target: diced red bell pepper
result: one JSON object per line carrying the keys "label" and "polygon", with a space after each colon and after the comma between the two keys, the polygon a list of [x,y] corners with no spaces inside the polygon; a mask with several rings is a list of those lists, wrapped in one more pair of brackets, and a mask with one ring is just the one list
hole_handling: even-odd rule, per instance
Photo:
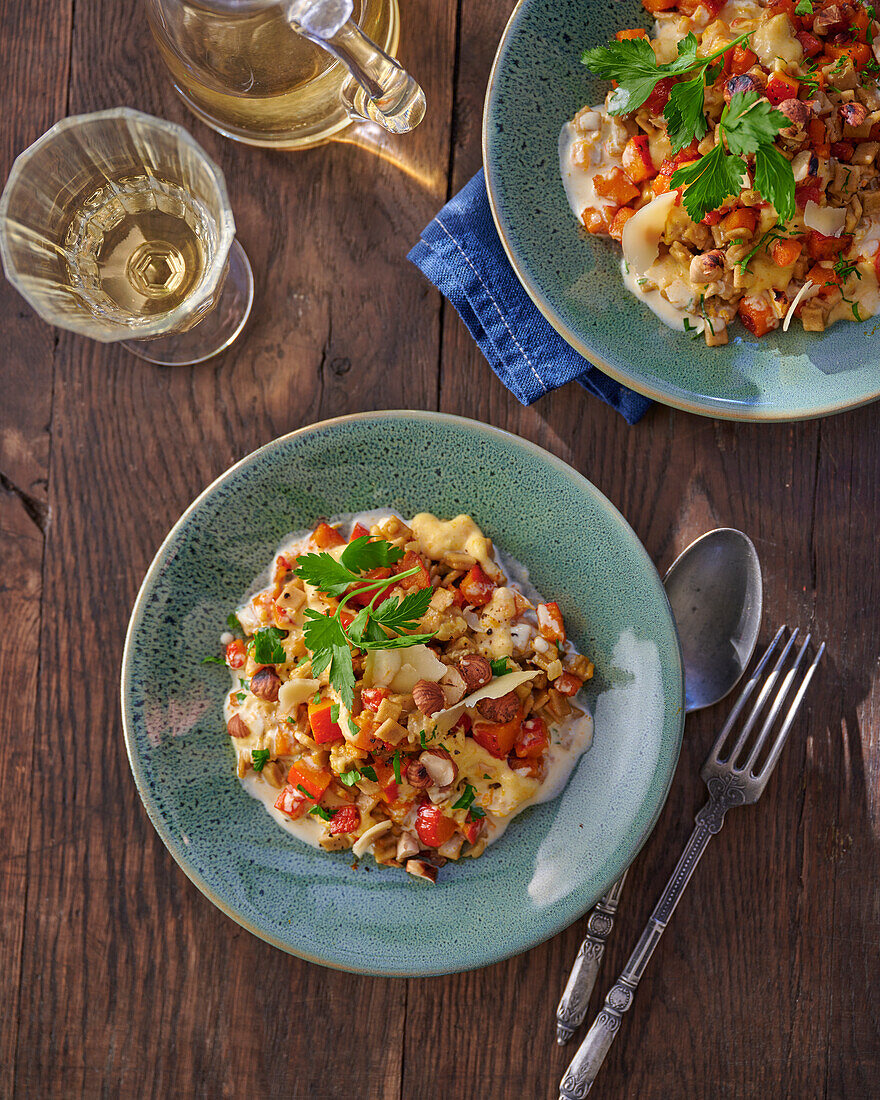
{"label": "diced red bell pepper", "polygon": [[593,183],[596,193],[602,197],[610,199],[618,206],[626,205],[639,197],[640,191],[628,178],[621,168],[615,167],[607,174],[598,174],[594,176]]}
{"label": "diced red bell pepper", "polygon": [[311,539],[320,549],[324,550],[345,544],[346,540],[335,527],[333,527],[324,522],[320,522],[312,534]]}
{"label": "diced red bell pepper", "polygon": [[321,798],[332,780],[332,775],[329,770],[312,768],[304,764],[295,764],[290,767],[287,778],[289,784],[297,790],[301,796],[309,798],[316,802]]}
{"label": "diced red bell pepper", "polygon": [[692,16],[700,6],[704,7],[713,19],[724,5],[725,0],[678,0],[678,9],[683,15]]}
{"label": "diced red bell pepper", "polygon": [[355,539],[369,535],[369,531],[364,525],[357,521],[353,528],[349,540],[350,542],[355,540]]}
{"label": "diced red bell pepper", "polygon": [[456,831],[456,824],[454,820],[444,815],[440,809],[429,802],[425,802],[419,807],[415,824],[416,832],[423,845],[434,848],[438,847],[451,838]]}
{"label": "diced red bell pepper", "polygon": [[302,817],[311,803],[294,786],[288,785],[283,788],[274,804],[275,808],[284,813],[290,818],[295,820]]}
{"label": "diced red bell pepper", "polygon": [[624,171],[633,184],[638,184],[656,175],[657,170],[653,163],[651,156],[648,136],[640,135],[629,139],[622,153],[622,165]]}
{"label": "diced red bell pepper", "polygon": [[399,574],[418,567],[418,572],[404,578],[399,582],[401,587],[405,589],[423,589],[431,586],[430,576],[421,558],[415,552],[410,550],[405,553],[403,557],[395,566],[394,574]]}
{"label": "diced red bell pepper", "polygon": [[465,605],[465,597],[458,587],[454,586],[448,590],[452,592],[453,600],[452,606],[460,608]]}
{"label": "diced red bell pepper", "polygon": [[746,328],[756,337],[761,337],[776,327],[776,318],[768,303],[762,299],[750,296],[741,299],[738,308],[739,315]]}
{"label": "diced red bell pepper", "polygon": [[361,689],[361,699],[363,706],[373,712],[378,712],[383,700],[387,698],[390,694],[388,689],[383,687],[369,687]]}
{"label": "diced red bell pepper", "polygon": [[486,574],[479,564],[475,564],[469,571],[460,583],[460,591],[469,605],[480,607],[489,603],[497,586]]}
{"label": "diced red bell pepper", "polygon": [[330,822],[330,835],[349,834],[355,832],[360,827],[361,817],[359,809],[352,805],[346,805],[337,810],[332,816]]}
{"label": "diced red bell pepper", "polygon": [[[378,590],[374,587],[368,588],[362,585],[352,585],[349,591],[351,593],[349,602],[360,606],[364,606],[370,602],[377,594]],[[377,567],[366,572],[364,575],[366,579],[371,580],[384,579],[392,576],[392,570],[387,567]]]}
{"label": "diced red bell pepper", "polygon": [[806,203],[811,201],[819,205],[821,197],[821,191],[816,181],[813,180],[796,187],[795,194],[796,207],[800,210],[805,209]]}
{"label": "diced red bell pepper", "polygon": [[853,239],[852,235],[842,235],[838,237],[825,235],[814,230],[808,232],[807,245],[808,255],[815,260],[827,260],[836,259],[841,252],[846,253],[852,244]]}
{"label": "diced red bell pepper", "polygon": [[468,843],[475,844],[485,825],[485,818],[472,819],[470,813],[461,828],[463,834]]}
{"label": "diced red bell pepper", "polygon": [[729,67],[729,71],[731,75],[743,75],[758,62],[757,56],[753,51],[738,44],[732,50],[728,51],[723,55],[725,59],[730,58]]}
{"label": "diced red bell pepper", "polygon": [[644,106],[652,113],[658,115],[662,113],[665,106],[669,99],[672,87],[676,82],[673,77],[659,79],[656,84],[652,92],[646,100]]}
{"label": "diced red bell pepper", "polygon": [[382,795],[385,801],[389,803],[395,802],[398,797],[398,787],[393,770],[393,766],[377,761],[372,765],[377,774],[377,781],[382,791]]}
{"label": "diced red bell pepper", "polygon": [[471,732],[473,726],[473,722],[471,718],[468,714],[463,714],[453,727],[453,731],[460,730],[466,735]]}
{"label": "diced red bell pepper", "polygon": [[346,739],[354,746],[368,752],[381,752],[385,750],[385,743],[374,735],[375,725],[373,712],[366,710],[352,720],[359,731],[356,736],[350,736]]}
{"label": "diced red bell pepper", "polygon": [[707,213],[700,223],[710,227],[719,223],[724,215],[721,210],[714,210]]}
{"label": "diced red bell pepper", "polygon": [[318,702],[309,702],[308,707],[308,717],[313,739],[319,744],[323,744],[343,740],[343,733],[338,723],[333,721],[331,714],[333,703],[331,699],[323,699]]}
{"label": "diced red bell pepper", "polygon": [[583,686],[583,680],[570,672],[565,671],[550,685],[561,694],[565,696],[572,696],[577,694]]}
{"label": "diced red bell pepper", "polygon": [[514,755],[510,755],[507,762],[509,767],[519,775],[524,775],[539,779],[543,778],[544,766],[543,758],[520,758]]}
{"label": "diced red bell pepper", "polygon": [[527,719],[523,722],[514,744],[514,754],[520,758],[538,758],[545,752],[549,745],[549,737],[546,724],[542,718],[534,716]]}
{"label": "diced red bell pepper", "polygon": [[556,602],[537,604],[536,612],[538,628],[542,637],[555,643],[564,643],[566,637],[563,617]]}
{"label": "diced red bell pepper", "polygon": [[508,722],[500,723],[475,722],[470,733],[474,740],[493,756],[499,759],[503,759],[508,756],[512,749],[520,730],[522,723],[522,714],[521,712]]}
{"label": "diced red bell pepper", "polygon": [[767,81],[766,96],[772,104],[777,105],[787,99],[798,98],[799,81],[785,73],[776,70]]}
{"label": "diced red bell pepper", "polygon": [[807,31],[801,30],[796,36],[802,47],[805,56],[809,58],[813,57],[820,53],[823,47],[819,39]]}
{"label": "diced red bell pepper", "polygon": [[233,669],[239,669],[243,668],[246,662],[246,647],[243,639],[235,639],[226,645],[225,655],[225,659],[228,666]]}

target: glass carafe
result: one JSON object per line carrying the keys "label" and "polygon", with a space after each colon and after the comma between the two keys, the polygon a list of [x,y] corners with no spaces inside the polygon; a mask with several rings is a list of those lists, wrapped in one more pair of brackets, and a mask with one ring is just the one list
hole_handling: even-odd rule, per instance
{"label": "glass carafe", "polygon": [[303,148],[324,142],[356,119],[370,119],[395,134],[411,130],[424,116],[425,98],[418,84],[393,59],[399,36],[398,0],[145,0],[153,34],[180,96],[197,116],[227,137],[255,145],[282,148]]}

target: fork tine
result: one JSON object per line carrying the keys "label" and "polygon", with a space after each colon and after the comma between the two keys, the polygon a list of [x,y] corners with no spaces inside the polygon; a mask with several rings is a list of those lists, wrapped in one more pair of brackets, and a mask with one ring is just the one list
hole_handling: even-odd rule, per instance
{"label": "fork tine", "polygon": [[758,665],[746,683],[709,753],[708,759],[720,760],[723,746],[741,712],[748,701],[786,628],[783,624],[768,645],[766,650]]}
{"label": "fork tine", "polygon": [[736,763],[766,702],[778,679],[785,662],[799,632],[798,628],[794,628],[773,669],[764,682],[758,696],[733,748],[727,758],[732,767],[736,767]]}
{"label": "fork tine", "polygon": [[[807,634],[791,668],[785,675],[762,726],[741,770],[752,772],[758,757],[767,740],[777,716],[782,707],[794,681],[812,635]],[[790,648],[790,644],[786,649],[786,654]]]}
{"label": "fork tine", "polygon": [[768,779],[780,756],[795,716],[800,706],[807,688],[824,653],[826,647],[824,641],[819,647],[813,660],[806,672],[799,688],[792,702],[776,740],[757,778],[763,782]]}

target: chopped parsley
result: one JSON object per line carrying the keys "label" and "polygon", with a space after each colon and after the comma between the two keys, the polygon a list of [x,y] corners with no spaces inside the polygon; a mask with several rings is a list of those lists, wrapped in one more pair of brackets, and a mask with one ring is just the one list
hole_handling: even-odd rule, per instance
{"label": "chopped parsley", "polygon": [[316,805],[307,812],[311,815],[319,817],[325,821],[331,821],[331,814],[320,805]]}
{"label": "chopped parsley", "polygon": [[226,663],[224,659],[220,657],[214,656],[203,657],[201,664],[216,664],[225,665]]}
{"label": "chopped parsley", "polygon": [[396,783],[401,783],[402,780],[400,750],[396,750],[392,761],[395,779]]}
{"label": "chopped parsley", "polygon": [[368,765],[361,768],[361,774],[373,782],[378,782],[377,774],[374,768]]}
{"label": "chopped parsley", "polygon": [[469,811],[471,817],[476,819],[480,819],[484,817],[486,811],[482,808],[477,806],[471,805]]}
{"label": "chopped parsley", "polygon": [[296,788],[301,792],[310,800],[315,801],[315,796],[301,784],[297,784]]}
{"label": "chopped parsley", "polygon": [[232,632],[243,636],[245,632],[237,616],[232,612],[230,612],[226,620],[228,629]]}
{"label": "chopped parsley", "polygon": [[340,707],[338,703],[334,703],[331,705],[330,712],[331,722],[336,723],[338,722],[340,710]]}
{"label": "chopped parsley", "polygon": [[261,665],[283,664],[287,658],[281,642],[287,636],[287,632],[273,626],[259,629],[255,632],[250,643],[254,660]]}
{"label": "chopped parsley", "polygon": [[251,754],[253,770],[257,772],[261,772],[265,765],[269,760],[271,754],[269,749],[254,749]]}
{"label": "chopped parsley", "polygon": [[795,14],[800,15],[813,14],[813,3],[809,0],[799,0],[799,1],[795,8]]}
{"label": "chopped parsley", "polygon": [[473,802],[476,794],[475,788],[467,782],[463,792],[457,801],[452,805],[452,809],[468,809]]}
{"label": "chopped parsley", "polygon": [[493,659],[489,661],[491,666],[493,676],[502,676],[512,671],[508,664],[508,659],[506,658]]}
{"label": "chopped parsley", "polygon": [[861,280],[862,276],[856,264],[845,259],[841,250],[838,254],[838,259],[833,266],[834,271],[843,283],[848,279],[850,275],[855,274],[858,280]]}
{"label": "chopped parsley", "polygon": [[349,787],[353,786],[361,777],[360,771],[357,768],[353,768],[348,771],[341,774],[338,777],[343,784]]}

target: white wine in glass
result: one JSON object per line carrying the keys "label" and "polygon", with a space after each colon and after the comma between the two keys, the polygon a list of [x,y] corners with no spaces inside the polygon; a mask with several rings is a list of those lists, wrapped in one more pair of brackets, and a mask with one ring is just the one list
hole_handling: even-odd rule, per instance
{"label": "white wine in glass", "polygon": [[0,254],[7,277],[45,320],[103,342],[119,341],[142,358],[169,365],[201,362],[228,346],[241,330],[252,306],[253,280],[247,257],[235,240],[235,225],[221,171],[183,128],[124,107],[62,120],[16,159],[0,200]]}

